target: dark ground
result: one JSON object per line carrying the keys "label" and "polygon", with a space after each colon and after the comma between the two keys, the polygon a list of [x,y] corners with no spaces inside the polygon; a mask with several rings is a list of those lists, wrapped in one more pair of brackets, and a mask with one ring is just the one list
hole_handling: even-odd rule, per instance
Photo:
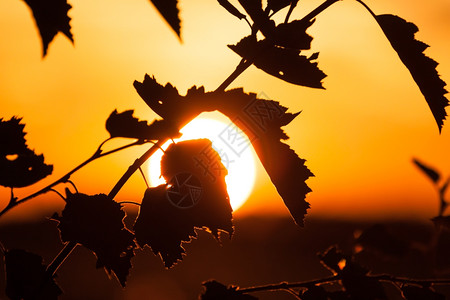
{"label": "dark ground", "polygon": [[[262,217],[249,217],[235,221],[236,232],[231,242],[226,236],[221,247],[207,232],[199,231],[198,239],[185,246],[188,254],[183,261],[170,270],[164,269],[162,262],[148,248],[138,252],[132,261],[134,266],[128,279],[127,286],[124,290],[114,277],[110,280],[103,269],[95,269],[96,257],[84,247],[77,247],[58,272],[57,282],[64,292],[62,299],[112,299],[116,300],[153,299],[196,299],[202,290],[201,282],[210,279],[215,279],[222,283],[247,287],[285,281],[292,282],[311,280],[332,275],[329,271],[320,264],[317,254],[336,244],[347,253],[351,253],[355,248],[355,237],[364,229],[374,225],[352,222],[308,219],[305,228],[299,228],[290,219]],[[357,260],[372,270],[374,274],[386,273],[406,277],[423,278],[435,276],[450,278],[450,233],[442,235],[438,253],[426,252],[426,245],[432,244],[434,228],[431,223],[393,222],[384,224],[392,235],[408,243],[409,250],[397,258],[365,250],[356,255]],[[6,248],[22,248],[43,256],[45,263],[49,264],[62,247],[55,222],[48,220],[42,223],[22,225],[3,225],[0,229],[0,239]],[[261,299],[295,299],[285,292],[261,292],[253,294]],[[0,278],[0,299],[6,299],[4,293],[5,279],[3,273]],[[446,294],[450,300],[450,287],[439,287],[439,291]],[[0,261],[0,268],[3,269],[3,261]],[[386,246],[390,248],[390,240]]]}

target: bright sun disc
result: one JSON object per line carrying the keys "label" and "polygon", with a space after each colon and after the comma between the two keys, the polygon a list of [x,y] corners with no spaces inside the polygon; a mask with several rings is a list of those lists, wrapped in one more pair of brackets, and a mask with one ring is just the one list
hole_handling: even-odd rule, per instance
{"label": "bright sun disc", "polygon": [[[180,130],[183,135],[180,139],[176,139],[175,142],[194,139],[205,138],[211,140],[212,146],[219,154],[224,165],[228,169],[228,174],[225,179],[232,209],[236,210],[246,201],[252,190],[255,179],[255,158],[249,139],[236,126],[225,117],[218,113],[203,113]],[[160,168],[160,164],[163,152],[159,150],[149,159],[149,180],[151,186],[156,186],[165,182],[161,175]],[[161,148],[166,149],[171,142],[169,141]]]}

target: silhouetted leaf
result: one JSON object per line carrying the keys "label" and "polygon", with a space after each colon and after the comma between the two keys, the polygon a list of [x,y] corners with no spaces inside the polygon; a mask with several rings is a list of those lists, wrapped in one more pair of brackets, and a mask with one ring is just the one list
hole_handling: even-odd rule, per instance
{"label": "silhouetted leaf", "polygon": [[127,276],[131,267],[131,259],[134,255],[134,250],[135,246],[133,233],[127,230],[124,226],[123,220],[125,216],[125,212],[121,208],[120,204],[112,200],[106,194],[98,194],[92,196],[80,193],[72,193],[66,189],[66,204],[61,216],[53,216],[59,222],[58,227],[60,231],[62,241],[66,242],[70,241],[79,243],[94,252],[98,259],[96,266],[98,268],[104,267],[109,275],[112,270],[122,286],[125,286]]}
{"label": "silhouetted leaf", "polygon": [[21,124],[21,118],[12,117],[9,121],[4,121],[0,118],[0,155],[7,155],[16,154],[27,150],[26,141],[25,137],[26,133],[24,131],[25,124]]}
{"label": "silhouetted leaf", "polygon": [[432,112],[440,131],[443,125],[443,121],[447,116],[445,108],[449,103],[448,99],[444,96],[447,92],[445,89],[446,84],[439,76],[436,70],[438,63],[432,59],[424,55],[423,52],[429,46],[421,41],[416,40],[414,36],[418,29],[416,25],[394,15],[377,15],[376,19],[394,49],[398,54],[401,60],[408,69],[425,98]]}
{"label": "silhouetted leaf", "polygon": [[328,300],[327,291],[321,286],[317,285],[313,285],[303,292],[300,297],[303,300]]}
{"label": "silhouetted leaf", "polygon": [[292,4],[290,3],[295,3],[299,1],[297,0],[268,0],[267,3],[267,9],[268,9],[274,12],[277,12],[282,9],[290,5]]}
{"label": "silhouetted leaf", "polygon": [[163,155],[161,162],[161,173],[169,185],[161,185],[155,188],[147,189],[141,205],[139,215],[134,226],[137,241],[140,246],[148,245],[155,254],[159,254],[168,268],[180,260],[185,251],[180,243],[189,242],[191,238],[196,236],[195,228],[204,228],[211,232],[215,237],[219,239],[219,231],[224,231],[231,235],[233,231],[232,220],[232,210],[226,188],[225,177],[227,171],[221,162],[218,154],[212,147],[211,141],[205,139],[185,141],[170,145]]}
{"label": "silhouetted leaf", "polygon": [[445,296],[441,294],[437,293],[430,289],[425,287],[421,287],[410,285],[406,285],[401,288],[402,292],[402,296],[407,300],[445,300]]}
{"label": "silhouetted leaf", "polygon": [[232,50],[242,57],[254,62],[254,65],[271,75],[293,84],[315,88],[323,88],[321,81],[327,76],[317,67],[317,63],[303,55],[301,55],[299,50],[279,47],[274,45],[267,40],[257,41],[255,37],[251,36],[247,36],[235,45],[228,45]]}
{"label": "silhouetted leaf", "polygon": [[258,99],[254,93],[247,94],[241,89],[235,89],[224,92],[213,92],[205,93],[203,87],[189,89],[186,96],[179,96],[177,89],[168,83],[164,86],[158,84],[155,79],[146,75],[143,83],[135,81],[134,85],[139,94],[144,100],[158,115],[167,120],[173,120],[177,128],[181,128],[199,114],[206,111],[219,111],[232,120],[237,127],[231,125],[222,137],[232,150],[238,153],[245,151],[247,145],[230,138],[232,133],[238,129],[247,135],[267,172],[294,219],[299,225],[303,225],[303,220],[309,205],[305,200],[305,195],[311,191],[304,181],[313,175],[305,165],[305,160],[298,157],[296,153],[280,140],[288,138],[281,128],[291,122],[298,114],[287,113],[287,108],[282,106],[276,101]]}
{"label": "silhouetted leaf", "polygon": [[[269,40],[277,46],[299,50],[306,50],[311,48],[311,43],[313,39],[306,31],[315,21],[306,21],[295,20],[288,23],[282,23],[278,25],[270,36],[268,36],[268,40]],[[315,58],[312,56],[307,60],[311,60],[311,57]]]}
{"label": "silhouetted leaf", "polygon": [[179,10],[177,6],[178,2],[177,0],[150,0],[153,4],[158,10],[162,16],[175,32],[178,36],[180,39],[180,31],[181,27],[180,25]]}
{"label": "silhouetted leaf", "polygon": [[34,151],[29,149],[26,144],[24,128],[25,125],[20,123],[21,119],[14,117],[7,121],[0,120],[0,185],[8,187],[23,187],[31,185],[51,174],[54,166],[44,164],[44,155],[36,155]]}
{"label": "silhouetted leaf", "polygon": [[219,4],[223,7],[230,13],[240,19],[247,17],[243,14],[233,5],[227,0],[218,0]]}
{"label": "silhouetted leaf", "polygon": [[168,136],[175,139],[181,135],[178,130],[174,129],[165,120],[154,120],[152,124],[148,125],[147,121],[141,121],[133,116],[133,110],[129,110],[119,113],[115,109],[106,121],[106,128],[112,138],[116,137],[133,138],[141,140],[157,140]]}
{"label": "silhouetted leaf", "polygon": [[200,298],[202,300],[257,300],[257,298],[248,294],[243,293],[238,290],[237,287],[231,286],[226,286],[214,280],[213,280],[202,283],[205,288],[203,293]]}
{"label": "silhouetted leaf", "polygon": [[6,284],[6,295],[11,299],[36,300],[47,300],[58,299],[58,296],[62,294],[61,290],[55,282],[53,278],[49,279],[46,279],[45,271],[47,266],[43,264],[42,257],[36,254],[20,249],[13,249],[5,252]]}
{"label": "silhouetted leaf", "polygon": [[414,164],[423,172],[435,183],[437,183],[438,182],[440,178],[440,174],[434,169],[424,164],[418,160],[417,159],[413,159]]}
{"label": "silhouetted leaf", "polygon": [[443,227],[449,229],[450,229],[450,216],[438,216],[431,219],[434,224],[439,227]]}
{"label": "silhouetted leaf", "polygon": [[70,22],[71,18],[67,15],[72,6],[66,2],[68,0],[24,0],[32,11],[41,36],[43,48],[43,55],[44,57],[47,53],[48,46],[58,32],[62,33],[73,42],[73,35],[72,37]]}
{"label": "silhouetted leaf", "polygon": [[409,251],[410,247],[409,243],[393,235],[387,230],[386,226],[380,224],[376,224],[363,231],[363,233],[358,237],[357,242],[359,244],[365,249],[380,252],[381,254],[393,256],[398,258],[404,256]]}

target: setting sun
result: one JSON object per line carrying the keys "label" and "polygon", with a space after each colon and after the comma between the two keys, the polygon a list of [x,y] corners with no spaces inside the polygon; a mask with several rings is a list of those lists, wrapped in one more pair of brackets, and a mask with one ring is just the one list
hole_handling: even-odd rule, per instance
{"label": "setting sun", "polygon": [[[181,131],[183,135],[180,139],[176,139],[175,142],[201,138],[206,138],[211,140],[213,148],[217,151],[221,158],[223,165],[228,169],[228,174],[225,178],[226,183],[231,205],[234,211],[243,205],[252,191],[255,179],[255,156],[249,140],[242,132],[237,131],[237,127],[225,117],[219,113],[203,113],[184,127]],[[160,150],[153,155],[149,161],[149,176],[151,186],[156,186],[165,182],[161,176],[160,167],[160,163],[163,152]],[[241,151],[236,152],[230,143],[239,143]],[[167,142],[163,147],[163,150],[167,148],[171,142]]]}

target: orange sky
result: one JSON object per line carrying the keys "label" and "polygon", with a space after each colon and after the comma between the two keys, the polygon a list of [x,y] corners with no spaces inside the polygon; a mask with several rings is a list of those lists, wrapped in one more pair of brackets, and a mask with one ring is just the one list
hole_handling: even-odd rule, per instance
{"label": "orange sky", "polygon": [[[54,173],[31,189],[17,190],[17,195],[22,196],[54,180],[91,155],[101,141],[108,137],[103,123],[113,110],[135,109],[135,115],[151,121],[156,116],[140,98],[132,86],[134,80],[142,80],[145,73],[154,74],[160,83],[171,82],[183,93],[193,84],[204,85],[207,90],[213,90],[231,73],[240,58],[226,47],[249,33],[248,26],[230,15],[214,1],[202,0],[181,1],[182,45],[147,0],[70,1],[74,8],[69,12],[76,47],[60,34],[50,46],[47,58],[42,59],[40,40],[29,10],[23,2],[15,0],[0,1],[0,75],[1,117],[8,119],[15,114],[25,119],[28,143],[37,153],[45,153],[46,162],[54,165]],[[323,13],[308,32],[314,36],[313,51],[320,51],[319,66],[328,76],[324,81],[325,90],[317,90],[291,85],[252,67],[234,82],[232,87],[243,86],[246,92],[263,93],[289,107],[291,111],[304,110],[286,129],[290,137],[289,143],[317,176],[307,181],[314,192],[307,197],[313,208],[309,212],[310,216],[346,217],[359,218],[412,217],[431,218],[437,211],[436,194],[431,184],[410,162],[416,156],[450,176],[450,124],[445,124],[441,135],[422,95],[375,22],[365,10],[354,1],[344,0]],[[420,30],[416,37],[432,46],[425,53],[440,62],[438,71],[444,81],[450,82],[450,4],[449,0],[409,1],[366,0],[376,13],[393,13],[415,23]],[[140,147],[97,162],[79,172],[73,178],[82,193],[107,193],[125,170],[145,149]],[[286,209],[258,162],[258,176],[253,195],[236,215],[265,212],[287,214]],[[31,201],[5,216],[5,220],[18,219],[23,212],[52,210],[63,205],[52,193]],[[135,176],[119,195],[119,199],[140,201],[145,187],[140,176]],[[311,0],[302,0],[296,16],[302,16],[321,2]],[[9,190],[0,187],[0,199],[9,199]]]}

